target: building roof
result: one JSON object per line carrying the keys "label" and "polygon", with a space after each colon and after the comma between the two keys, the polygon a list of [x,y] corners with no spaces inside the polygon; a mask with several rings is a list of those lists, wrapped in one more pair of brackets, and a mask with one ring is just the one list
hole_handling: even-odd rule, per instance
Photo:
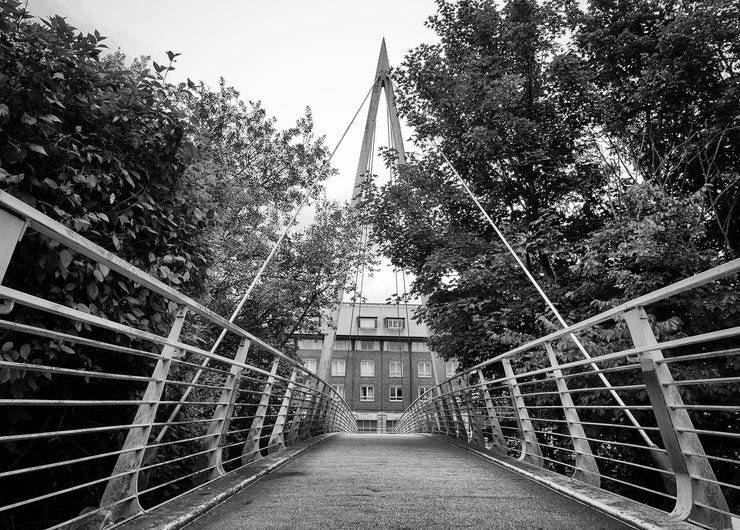
{"label": "building roof", "polygon": [[[341,303],[338,320],[337,331],[338,336],[393,337],[410,337],[425,338],[429,335],[425,324],[415,322],[415,313],[421,306],[417,304],[354,303]],[[358,329],[358,317],[375,317],[377,321],[377,329]],[[385,328],[384,318],[404,318],[404,329]]]}

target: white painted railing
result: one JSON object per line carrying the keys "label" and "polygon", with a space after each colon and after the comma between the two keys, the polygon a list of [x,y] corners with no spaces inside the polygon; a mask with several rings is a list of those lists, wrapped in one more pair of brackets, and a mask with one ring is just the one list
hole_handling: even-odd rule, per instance
{"label": "white painted railing", "polygon": [[[18,421],[0,427],[0,527],[19,529],[53,527],[103,528],[138,515],[142,511],[298,441],[324,432],[356,432],[356,423],[345,401],[323,380],[306,371],[301,364],[246,331],[6,193],[0,191],[0,281],[4,276],[17,244],[26,229],[36,231],[102,267],[118,281],[147,288],[174,309],[171,331],[164,337],[0,284],[0,346],[7,345],[0,359],[0,406]],[[228,330],[228,334],[218,354],[199,348],[195,329]],[[31,393],[13,390],[22,373],[40,374],[52,381]],[[35,342],[53,350],[39,354],[21,346]],[[14,318],[23,307],[23,320]]]}
{"label": "white painted railing", "polygon": [[[740,510],[740,327],[729,326],[723,314],[717,312],[713,331],[658,343],[648,316],[652,305],[683,293],[703,297],[715,281],[728,282],[737,294],[740,260],[736,260],[659,290],[481,363],[437,385],[413,403],[398,422],[397,433],[425,432],[457,437],[500,455],[508,455],[668,511],[675,518],[713,529],[737,527]],[[571,338],[574,333],[600,349],[590,359],[581,357]],[[632,344],[595,342],[589,339],[608,329]]]}

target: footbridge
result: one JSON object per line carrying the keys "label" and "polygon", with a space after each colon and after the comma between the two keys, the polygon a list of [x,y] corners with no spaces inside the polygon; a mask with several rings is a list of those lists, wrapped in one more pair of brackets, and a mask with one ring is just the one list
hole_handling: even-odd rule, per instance
{"label": "footbridge", "polygon": [[[0,192],[0,279],[4,275],[20,238],[39,233],[60,252],[60,259],[78,260],[101,278],[152,291],[173,316],[168,332],[158,333],[134,317],[111,321],[81,301],[54,302],[38,294],[0,285],[2,345],[0,405],[7,421],[0,425],[0,525],[4,528],[155,528],[470,527],[511,528],[737,528],[740,509],[740,328],[725,328],[718,313],[715,332],[660,342],[647,313],[670,297],[710,296],[716,282],[737,282],[738,259],[602,313],[462,371],[419,397],[405,412],[394,435],[359,435],[352,411],[332,387],[290,357],[212,311],[4,192]],[[594,345],[588,339],[596,330],[627,329],[632,342]],[[207,350],[199,338],[207,332],[221,337]],[[32,355],[43,347],[45,356]]]}

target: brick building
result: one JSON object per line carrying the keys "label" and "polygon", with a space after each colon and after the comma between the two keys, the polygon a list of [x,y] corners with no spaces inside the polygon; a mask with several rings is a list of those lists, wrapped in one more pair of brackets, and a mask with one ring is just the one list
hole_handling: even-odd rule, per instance
{"label": "brick building", "polygon": [[328,329],[319,335],[297,335],[298,354],[307,368],[325,376],[326,380],[343,396],[355,414],[361,432],[391,432],[402,413],[412,402],[437,383],[455,374],[456,362],[446,363],[426,348],[427,330],[425,325],[414,322],[413,313],[420,306],[411,304],[407,306],[371,303],[342,303],[337,318],[336,335]]}

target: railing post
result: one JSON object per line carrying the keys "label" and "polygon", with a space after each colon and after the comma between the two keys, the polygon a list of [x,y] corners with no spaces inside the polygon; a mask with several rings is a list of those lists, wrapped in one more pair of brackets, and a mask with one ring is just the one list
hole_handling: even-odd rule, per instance
{"label": "railing post", "polygon": [[[217,478],[225,473],[222,467],[222,441],[228,430],[232,413],[238,394],[239,383],[243,368],[236,364],[232,364],[217,405],[208,426],[207,437],[203,440],[202,449],[206,452],[199,465],[203,472],[196,476],[195,482],[201,483]],[[242,365],[246,360],[251,341],[245,338],[241,342],[236,352],[234,362]]]}
{"label": "railing post", "polygon": [[438,415],[444,425],[444,432],[439,434],[450,435],[450,427],[452,422],[451,418],[451,414],[447,404],[446,400],[442,395],[442,386],[439,380],[436,363],[434,357],[432,357],[431,368],[432,366],[433,377],[435,384],[435,393],[437,397],[436,402],[437,403]]}
{"label": "railing post", "polygon": [[297,370],[293,369],[292,373],[281,404],[268,444],[268,454],[275,452],[286,447],[284,431],[292,399],[293,390],[295,386],[295,382],[297,377]]}
{"label": "railing post", "polygon": [[522,434],[522,445],[521,454],[519,460],[526,461],[532,464],[542,467],[544,463],[540,446],[537,440],[536,433],[530,418],[509,358],[503,358],[502,362],[507,380],[508,387],[513,401],[519,427]]}
{"label": "railing post", "polygon": [[[293,415],[287,437],[286,438],[286,446],[292,446],[299,438],[303,420],[304,410],[303,406],[306,400],[306,395],[304,387],[303,386],[297,391],[300,395],[298,400],[294,397],[291,402],[291,406],[297,401],[299,402],[297,408],[294,407]],[[294,394],[297,393],[294,388]]]}
{"label": "railing post", "polygon": [[[663,361],[664,357],[660,349],[642,352],[638,356],[646,389],[676,481],[676,503],[672,515],[682,520],[690,519],[712,528],[732,528],[731,516],[714,510],[729,511],[727,504],[697,433],[692,432],[694,427],[668,366]],[[637,307],[622,314],[631,334],[634,345],[638,347],[658,344],[643,307]]]}
{"label": "railing post", "polygon": [[326,421],[331,399],[331,393],[325,382],[320,382],[321,389],[318,395],[317,418],[315,423],[321,426],[322,433],[326,432]]}
{"label": "railing post", "polygon": [[601,482],[598,465],[593,455],[592,451],[573,401],[555,353],[550,342],[545,342],[545,345],[560,399],[573,448],[576,454],[576,466],[572,477],[593,486],[600,487]]}
{"label": "railing post", "polygon": [[457,438],[457,426],[449,400],[449,396],[445,396],[446,392],[442,384],[438,388],[440,405],[443,411],[443,415],[445,426],[445,434],[448,435],[454,434]]}
{"label": "railing post", "polygon": [[471,435],[468,440],[474,442],[485,448],[485,438],[483,434],[483,430],[480,425],[477,413],[471,405],[472,397],[470,387],[470,378],[472,374],[468,374],[466,381],[465,404],[471,431]]}
{"label": "railing post", "polygon": [[[114,522],[137,514],[143,511],[138,498],[138,480],[142,462],[159,405],[176,348],[165,344],[152,373],[150,381],[141,399],[142,403],[139,407],[124,442],[121,453],[111,474],[114,478],[109,479],[100,502],[101,515]],[[188,309],[182,308],[178,312],[168,337],[169,341],[178,341]],[[112,506],[108,511],[106,506]]]}
{"label": "railing post", "polygon": [[435,398],[431,397],[427,397],[427,401],[419,403],[418,408],[425,414],[427,432],[431,433],[435,433],[435,424],[437,429],[437,433],[441,431],[441,426],[439,421],[438,410],[437,406],[431,401]]}
{"label": "railing post", "polygon": [[469,436],[460,405],[459,401],[454,388],[451,382],[448,382],[448,385],[450,393],[450,399],[452,406],[453,417],[456,424],[456,438],[464,438],[467,443],[469,439]]}
{"label": "railing post", "polygon": [[323,385],[327,395],[325,398],[325,404],[322,415],[323,416],[322,427],[324,433],[334,432],[337,427],[336,412],[336,403],[332,387],[329,385]]}
{"label": "railing post", "polygon": [[298,431],[298,440],[305,440],[311,436],[311,428],[316,402],[316,397],[314,387],[317,386],[316,381],[311,381],[310,384],[306,384],[304,388],[304,399],[302,403],[302,412],[300,420],[300,427]]}
{"label": "railing post", "polygon": [[279,359],[275,359],[271,368],[270,374],[264,386],[258,407],[255,412],[249,432],[242,451],[241,464],[245,465],[262,457],[260,450],[260,442],[262,430],[271,395],[279,365]]}
{"label": "railing post", "polygon": [[[2,282],[17,244],[22,237],[27,225],[27,221],[17,217],[4,210],[0,209],[0,284]],[[13,309],[13,300],[8,300],[0,305],[0,314],[7,314]]]}
{"label": "railing post", "polygon": [[503,434],[499,420],[484,376],[482,370],[478,369],[478,373],[479,379],[487,411],[488,420],[491,427],[492,441],[492,445],[491,449],[499,451],[506,456],[507,452],[507,447],[506,440]]}

